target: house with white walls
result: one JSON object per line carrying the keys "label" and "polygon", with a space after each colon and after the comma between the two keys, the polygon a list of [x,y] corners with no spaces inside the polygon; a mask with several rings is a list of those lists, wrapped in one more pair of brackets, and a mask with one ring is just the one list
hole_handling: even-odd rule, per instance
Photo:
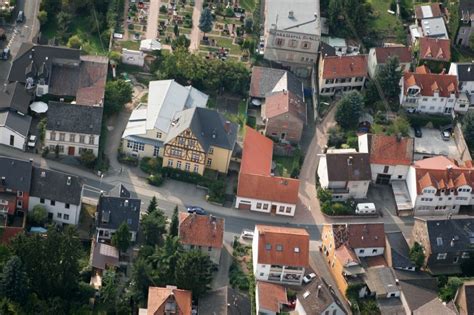
{"label": "house with white walls", "polygon": [[400,104],[407,109],[423,113],[434,114],[451,114],[453,111],[463,113],[469,109],[469,101],[465,93],[459,93],[457,76],[443,73],[437,74],[431,73],[425,65],[417,68],[415,72],[410,72],[404,73],[400,81],[401,88],[400,97]]}
{"label": "house with white walls", "polygon": [[368,72],[367,55],[358,55],[354,56],[328,56],[320,58],[318,78],[319,82],[319,94],[326,96],[330,96],[355,90],[361,91],[363,88],[368,77]]}
{"label": "house with white walls", "polygon": [[412,59],[411,51],[410,47],[386,46],[388,47],[379,47],[371,48],[368,55],[368,73],[371,78],[375,78],[376,75],[384,65],[385,65],[389,58],[397,57],[399,64],[399,71],[405,72],[410,70],[410,66]]}
{"label": "house with white walls", "polygon": [[410,166],[413,160],[414,152],[414,139],[410,137],[393,136],[389,136],[381,134],[364,134],[358,136],[358,142],[359,152],[369,153],[372,178],[372,182],[379,184],[386,184],[390,183],[394,180],[405,180]]}
{"label": "house with white walls", "polygon": [[256,225],[252,244],[253,264],[253,270],[256,280],[274,282],[284,284],[301,285],[306,269],[309,265],[309,234],[305,229],[274,226]]}
{"label": "house with white walls", "polygon": [[449,75],[455,75],[458,80],[458,87],[460,92],[466,94],[469,100],[470,105],[469,109],[474,109],[474,62],[470,63],[451,63],[449,71]]}
{"label": "house with white walls", "polygon": [[330,149],[325,154],[320,157],[317,174],[319,178],[319,182],[321,187],[330,191],[334,200],[346,200],[350,198],[359,199],[366,198],[369,185],[372,179],[369,153],[358,152],[354,149]]}
{"label": "house with white walls", "polygon": [[33,167],[31,182],[31,188],[29,198],[29,210],[31,210],[37,205],[41,205],[45,207],[48,212],[49,218],[58,224],[67,225],[77,225],[79,221],[81,209],[81,200],[83,193],[83,186],[79,177],[57,171]]}
{"label": "house with white walls", "polygon": [[474,198],[472,198],[472,194],[474,179],[474,167],[471,161],[467,161],[461,164],[444,156],[438,156],[416,161],[410,168],[406,180],[407,185],[415,217],[416,216],[445,216],[459,213],[460,207],[465,206],[474,205]]}

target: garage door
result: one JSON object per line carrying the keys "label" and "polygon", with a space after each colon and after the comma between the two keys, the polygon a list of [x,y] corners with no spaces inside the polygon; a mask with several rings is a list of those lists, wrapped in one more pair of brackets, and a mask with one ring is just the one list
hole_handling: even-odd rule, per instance
{"label": "garage door", "polygon": [[251,204],[249,204],[239,203],[238,208],[238,209],[245,210],[250,210],[251,208]]}
{"label": "garage door", "polygon": [[378,174],[376,180],[376,184],[382,184],[386,185],[390,183],[390,181],[391,175],[383,174]]}

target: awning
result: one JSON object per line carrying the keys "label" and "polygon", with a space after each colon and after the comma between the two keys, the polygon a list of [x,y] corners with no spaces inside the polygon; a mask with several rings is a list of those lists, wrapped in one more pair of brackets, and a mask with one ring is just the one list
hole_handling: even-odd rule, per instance
{"label": "awning", "polygon": [[47,112],[48,108],[48,106],[46,103],[38,101],[39,102],[34,102],[30,105],[30,109],[34,112],[39,113],[43,113]]}
{"label": "awning", "polygon": [[33,233],[38,233],[43,234],[47,233],[47,229],[46,229],[42,227],[31,227],[30,232]]}

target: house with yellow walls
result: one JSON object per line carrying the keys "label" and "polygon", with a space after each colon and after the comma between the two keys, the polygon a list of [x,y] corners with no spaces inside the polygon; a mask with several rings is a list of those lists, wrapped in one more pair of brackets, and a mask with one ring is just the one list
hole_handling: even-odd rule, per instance
{"label": "house with yellow walls", "polygon": [[203,175],[205,168],[217,171],[221,173],[227,173],[232,155],[236,142],[238,129],[238,125],[225,119],[222,114],[210,109],[199,107],[194,107],[177,113],[171,121],[170,128],[164,143],[163,158],[163,167],[168,167],[178,169],[189,172],[193,172]]}
{"label": "house with yellow walls", "polygon": [[147,103],[142,103],[132,112],[122,137],[122,149],[124,153],[138,158],[149,157],[163,156],[164,142],[171,126],[171,122],[176,113],[189,108],[198,107],[206,107],[209,96],[191,86],[183,86],[173,80],[160,80],[149,82],[149,91]]}

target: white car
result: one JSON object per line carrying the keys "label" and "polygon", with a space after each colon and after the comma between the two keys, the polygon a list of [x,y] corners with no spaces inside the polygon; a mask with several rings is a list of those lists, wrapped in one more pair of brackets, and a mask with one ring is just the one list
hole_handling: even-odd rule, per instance
{"label": "white car", "polygon": [[250,230],[244,229],[241,234],[241,238],[244,239],[248,239],[252,240],[254,236],[254,232]]}
{"label": "white car", "polygon": [[306,284],[311,282],[316,276],[316,274],[315,273],[311,273],[307,275],[303,278],[303,283],[305,283]]}
{"label": "white car", "polygon": [[36,144],[37,136],[33,135],[30,135],[29,140],[28,138],[28,142],[27,144],[29,148],[35,148]]}

